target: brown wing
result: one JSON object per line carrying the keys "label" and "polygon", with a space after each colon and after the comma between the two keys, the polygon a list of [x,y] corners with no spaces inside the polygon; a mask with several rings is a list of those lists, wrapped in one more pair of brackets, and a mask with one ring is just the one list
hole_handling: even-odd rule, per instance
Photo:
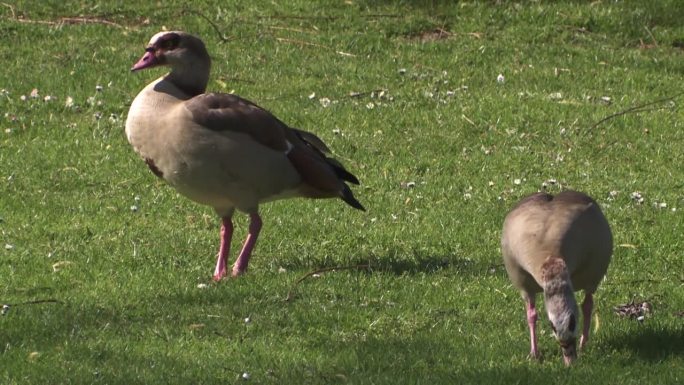
{"label": "brown wing", "polygon": [[186,106],[193,116],[193,120],[206,128],[216,131],[232,131],[247,134],[255,141],[277,151],[287,151],[289,147],[287,143],[286,134],[287,126],[269,112],[250,101],[231,94],[222,94],[210,93],[196,96],[186,102]]}
{"label": "brown wing", "polygon": [[206,128],[220,132],[226,130],[247,134],[255,141],[274,150],[284,152],[303,180],[302,194],[314,198],[339,196],[353,207],[363,210],[363,206],[357,201],[344,181],[359,184],[358,179],[350,173],[336,160],[324,155],[330,151],[323,141],[314,134],[302,130],[290,128],[266,110],[252,102],[231,94],[211,94],[200,95],[186,102],[186,106],[193,116],[193,120]]}

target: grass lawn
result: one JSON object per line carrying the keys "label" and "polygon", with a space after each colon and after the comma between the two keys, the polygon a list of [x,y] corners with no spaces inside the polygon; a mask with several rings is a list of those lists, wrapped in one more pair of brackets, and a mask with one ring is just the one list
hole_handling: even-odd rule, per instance
{"label": "grass lawn", "polygon": [[[683,384],[684,380],[684,96],[684,9],[678,0],[474,2],[361,0],[197,1],[191,10],[180,1],[19,1],[0,3],[0,194],[0,304],[12,305],[0,319],[0,384],[458,384],[483,383]],[[211,283],[220,225],[212,210],[185,199],[152,175],[126,142],[123,125],[131,101],[141,88],[164,72],[159,69],[130,74],[151,35],[164,28],[185,30],[203,37],[214,60],[210,90],[237,93],[263,106],[289,124],[318,134],[363,184],[354,193],[369,211],[361,213],[336,200],[289,200],[262,205],[264,227],[247,275]],[[596,296],[596,316],[589,345],[572,368],[565,368],[545,316],[539,326],[542,362],[528,361],[529,342],[523,302],[505,274],[499,248],[502,221],[510,206],[545,185],[551,193],[570,188],[594,195],[611,223],[616,245],[610,269]],[[613,307],[633,301],[649,301],[653,309],[642,322],[616,315]],[[237,215],[234,250],[246,234],[246,216]],[[314,270],[338,266],[350,267],[297,280]]]}

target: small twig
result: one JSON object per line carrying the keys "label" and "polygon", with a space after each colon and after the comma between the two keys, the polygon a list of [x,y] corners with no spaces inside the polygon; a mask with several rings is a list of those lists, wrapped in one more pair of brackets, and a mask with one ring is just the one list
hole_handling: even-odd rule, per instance
{"label": "small twig", "polygon": [[449,36],[453,35],[451,32],[441,27],[438,27],[433,31],[438,33],[440,38],[443,36]]}
{"label": "small twig", "polygon": [[206,21],[213,27],[217,34],[219,38],[222,42],[229,42],[235,39],[234,38],[228,37],[227,37],[223,34],[218,26],[210,19],[202,13],[188,8],[183,8],[182,13],[191,13],[196,15],[202,18]]}
{"label": "small twig", "polygon": [[293,28],[289,27],[273,26],[266,26],[266,28],[277,30],[282,30],[295,32],[302,33],[316,33],[316,31],[309,31],[302,29]]}
{"label": "small twig", "polygon": [[102,24],[112,26],[119,28],[123,28],[123,26],[114,22],[104,19],[99,18],[77,17],[64,17],[59,20],[63,23],[68,24],[90,24],[88,23],[95,24]]}
{"label": "small twig", "polygon": [[21,23],[36,24],[54,25],[69,24],[102,24],[119,28],[123,28],[123,26],[114,22],[104,19],[99,18],[79,17],[62,17],[56,20],[37,20],[29,19],[17,18],[13,16],[13,20]]}
{"label": "small twig", "polygon": [[343,270],[368,270],[371,266],[368,264],[358,264],[360,265],[340,266],[323,268],[309,272],[303,276],[298,279],[292,286],[288,292],[287,296],[285,301],[288,302],[294,299],[295,290],[299,284],[308,278],[317,274],[322,274],[322,273],[338,271]]}
{"label": "small twig", "polygon": [[[325,20],[332,21],[340,19],[340,16],[312,16],[290,15],[268,15],[264,16],[257,16],[257,18],[262,19],[284,19],[307,20]],[[398,14],[369,14],[367,15],[362,15],[361,17],[369,19],[382,18],[399,18],[404,17],[404,15]]]}
{"label": "small twig", "polygon": [[0,312],[0,315],[4,316],[7,314],[11,307],[14,307],[24,305],[29,305],[47,303],[57,303],[62,304],[62,302],[58,300],[54,299],[47,299],[45,300],[38,300],[28,301],[10,304],[10,303],[6,304],[2,304]]}
{"label": "small twig", "polygon": [[659,99],[655,101],[640,105],[634,106],[629,108],[610,115],[600,120],[590,127],[593,129],[599,125],[610,119],[624,115],[633,112],[639,112],[651,110],[645,108],[659,103],[671,101],[683,95],[684,95],[684,92],[681,92],[666,98]]}
{"label": "small twig", "polygon": [[28,301],[16,303],[8,303],[4,305],[15,307],[15,306],[28,305],[38,304],[47,303],[52,303],[63,304],[63,302],[55,299],[47,299],[43,300],[38,300]]}

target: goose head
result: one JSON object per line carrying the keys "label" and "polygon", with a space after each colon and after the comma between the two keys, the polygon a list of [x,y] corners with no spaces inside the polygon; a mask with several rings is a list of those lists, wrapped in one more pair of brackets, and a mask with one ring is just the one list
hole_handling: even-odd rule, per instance
{"label": "goose head", "polygon": [[135,71],[162,66],[167,66],[172,69],[166,78],[191,96],[195,96],[204,92],[208,81],[211,64],[211,60],[204,43],[197,37],[181,31],[163,31],[154,35],[146,46],[144,55],[132,66],[131,71]]}
{"label": "goose head", "polygon": [[545,304],[549,320],[555,337],[561,347],[565,364],[570,365],[577,357],[576,343],[579,312],[570,278],[565,262],[560,257],[549,257],[542,266],[542,276]]}

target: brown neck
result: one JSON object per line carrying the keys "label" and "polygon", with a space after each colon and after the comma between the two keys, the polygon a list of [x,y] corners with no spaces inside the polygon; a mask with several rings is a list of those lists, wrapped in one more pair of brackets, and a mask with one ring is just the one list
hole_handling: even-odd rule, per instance
{"label": "brown neck", "polygon": [[165,76],[165,79],[169,81],[186,94],[190,98],[205,93],[209,78],[210,70],[210,65],[208,61],[205,63],[194,63],[194,65],[180,68],[178,67],[173,68],[169,74]]}

